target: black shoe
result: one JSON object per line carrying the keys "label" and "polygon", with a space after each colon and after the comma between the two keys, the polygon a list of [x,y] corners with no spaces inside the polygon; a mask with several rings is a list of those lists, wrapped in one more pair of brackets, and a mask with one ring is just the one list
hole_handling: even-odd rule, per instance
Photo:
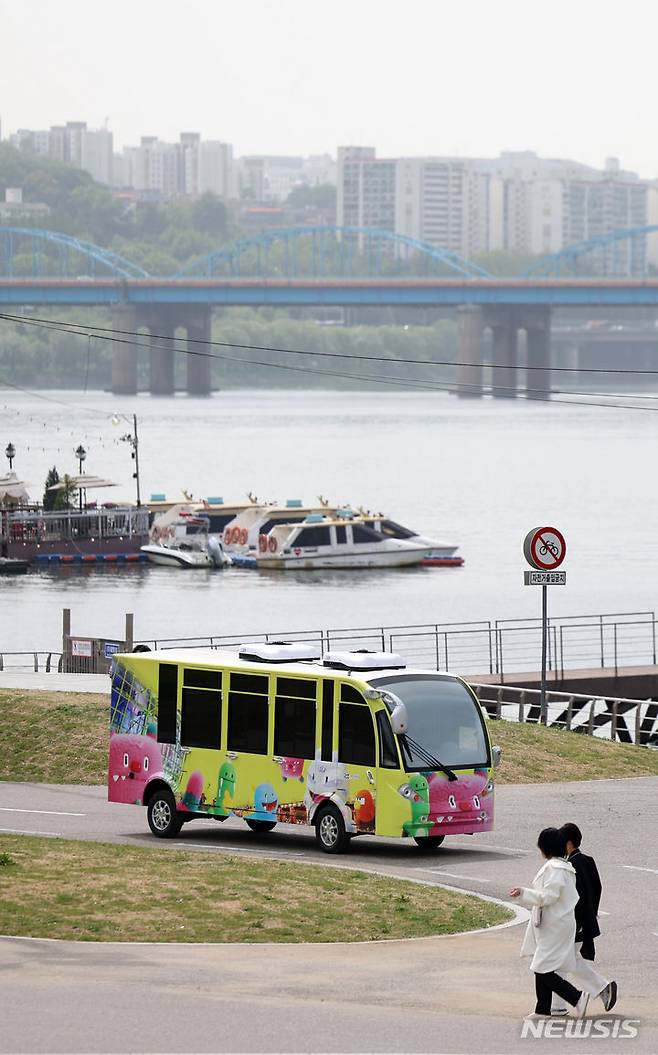
{"label": "black shoe", "polygon": [[600,995],[606,1012],[610,1012],[617,1002],[618,990],[617,982],[613,980],[606,986]]}

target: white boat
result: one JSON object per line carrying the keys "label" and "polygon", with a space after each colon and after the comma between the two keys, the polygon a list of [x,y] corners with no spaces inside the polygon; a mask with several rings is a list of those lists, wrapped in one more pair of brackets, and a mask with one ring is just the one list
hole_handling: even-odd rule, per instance
{"label": "white boat", "polygon": [[179,546],[150,544],[140,547],[140,552],[145,554],[151,563],[159,565],[193,568],[211,568],[217,566],[207,550],[199,549],[183,543]]}
{"label": "white boat", "polygon": [[159,565],[192,568],[215,568],[231,565],[231,558],[225,553],[221,542],[217,537],[208,534],[208,517],[195,515],[188,510],[175,507],[155,518],[151,528],[149,544],[140,547],[140,552],[145,554],[150,562]]}
{"label": "white boat", "polygon": [[420,564],[429,552],[429,547],[410,541],[387,537],[364,522],[363,518],[355,517],[350,518],[312,513],[299,524],[278,524],[267,533],[259,536],[257,563],[258,569],[305,570],[333,568],[340,569],[399,567]]}
{"label": "white boat", "polygon": [[393,538],[412,542],[417,545],[428,547],[428,553],[421,563],[430,566],[461,566],[464,562],[463,557],[458,554],[458,545],[444,540],[435,540],[419,534],[411,529],[403,526],[382,514],[373,515],[367,514],[362,514],[363,522],[387,538]]}

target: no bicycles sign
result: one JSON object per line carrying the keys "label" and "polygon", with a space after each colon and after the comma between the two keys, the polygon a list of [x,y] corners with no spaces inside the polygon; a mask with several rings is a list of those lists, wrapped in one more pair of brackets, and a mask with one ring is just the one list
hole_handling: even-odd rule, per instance
{"label": "no bicycles sign", "polygon": [[552,571],[558,568],[564,561],[566,554],[566,543],[563,535],[558,529],[548,526],[532,529],[526,536],[523,547],[526,559],[533,568],[543,571]]}

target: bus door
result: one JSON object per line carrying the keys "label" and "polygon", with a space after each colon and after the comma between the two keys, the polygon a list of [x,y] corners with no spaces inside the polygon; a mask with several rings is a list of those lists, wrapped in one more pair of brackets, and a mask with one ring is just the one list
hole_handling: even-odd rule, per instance
{"label": "bus door", "polygon": [[306,823],[307,815],[305,802],[308,774],[316,749],[318,717],[318,680],[284,675],[273,677],[274,687],[274,720],[272,761],[275,768],[274,790],[278,799],[277,814],[279,821],[289,823]]}
{"label": "bus door", "polygon": [[376,737],[373,711],[360,692],[352,684],[340,683],[338,695],[338,730],[336,759],[332,774],[336,789],[336,795],[345,801],[347,812],[346,820],[352,819],[353,827],[348,826],[348,830],[374,834],[376,829],[377,799],[377,784],[376,779],[377,761]]}
{"label": "bus door", "polygon": [[398,837],[404,834],[404,824],[410,820],[410,797],[412,793],[408,782],[408,778],[402,769],[398,744],[392,730],[388,711],[384,705],[375,711],[375,720],[377,731],[377,741],[378,763],[376,775],[377,785],[377,803],[376,834],[391,837]]}
{"label": "bus door", "polygon": [[276,770],[268,750],[270,739],[269,675],[244,671],[228,671],[226,762],[220,767],[218,777],[218,799],[225,812],[234,812],[240,816],[251,815],[258,819],[276,821],[276,810],[274,781]]}

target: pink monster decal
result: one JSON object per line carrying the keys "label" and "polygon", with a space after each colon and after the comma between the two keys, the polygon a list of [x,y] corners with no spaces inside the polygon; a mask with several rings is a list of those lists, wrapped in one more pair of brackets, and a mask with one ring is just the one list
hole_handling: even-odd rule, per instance
{"label": "pink monster decal", "polygon": [[459,776],[457,781],[450,781],[445,776],[433,775],[429,777],[430,820],[435,822],[430,834],[467,834],[473,832],[492,830],[493,824],[493,786],[486,771],[478,770],[471,774]]}
{"label": "pink monster decal", "polygon": [[121,803],[142,804],[144,791],[149,781],[158,776],[163,777],[163,765],[160,745],[151,735],[119,734],[111,734],[110,739],[108,781],[108,800]]}
{"label": "pink monster decal", "polygon": [[282,778],[285,779],[297,779],[303,782],[303,773],[304,759],[291,757],[280,757],[276,758],[280,765]]}

